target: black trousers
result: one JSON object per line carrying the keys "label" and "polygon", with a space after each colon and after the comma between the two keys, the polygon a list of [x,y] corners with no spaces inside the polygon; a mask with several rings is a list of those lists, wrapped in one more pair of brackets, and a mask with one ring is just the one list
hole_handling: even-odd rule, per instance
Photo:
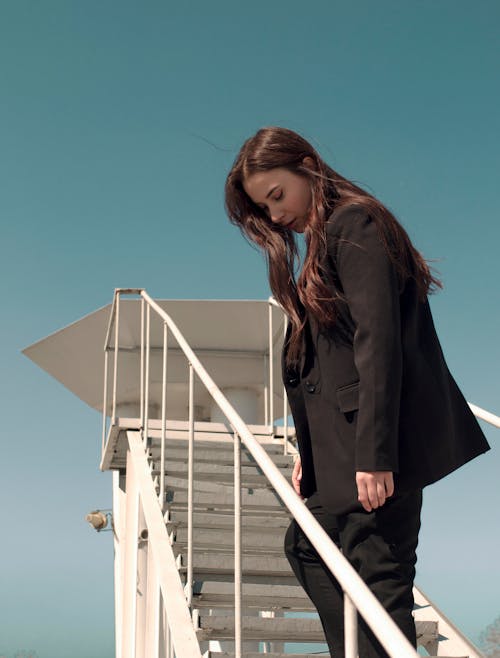
{"label": "black trousers", "polygon": [[[416,555],[422,499],[422,490],[389,498],[382,507],[372,512],[358,511],[342,515],[334,515],[323,508],[316,492],[305,502],[308,508],[355,569],[412,644],[416,646],[415,624],[412,615],[414,601],[412,591],[415,574]],[[285,535],[285,553],[297,578],[317,609],[325,634],[331,655],[340,658],[344,656],[344,638],[343,593],[341,588],[317,554],[298,524],[293,519]],[[359,658],[386,658],[387,654],[360,615],[358,636]]]}

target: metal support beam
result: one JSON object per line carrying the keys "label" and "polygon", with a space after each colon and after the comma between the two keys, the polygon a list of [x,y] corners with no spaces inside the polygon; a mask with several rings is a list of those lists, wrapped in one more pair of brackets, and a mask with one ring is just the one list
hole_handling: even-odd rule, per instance
{"label": "metal support beam", "polygon": [[139,499],[139,494],[130,451],[127,452],[127,460],[126,499],[125,524],[125,551],[122,580],[123,584],[123,610],[122,633],[122,658],[135,658],[136,628],[137,567]]}
{"label": "metal support beam", "polygon": [[241,658],[242,654],[242,540],[241,517],[241,441],[237,431],[234,434],[234,558],[235,562],[234,569],[235,605],[234,609],[235,625],[235,658]]}

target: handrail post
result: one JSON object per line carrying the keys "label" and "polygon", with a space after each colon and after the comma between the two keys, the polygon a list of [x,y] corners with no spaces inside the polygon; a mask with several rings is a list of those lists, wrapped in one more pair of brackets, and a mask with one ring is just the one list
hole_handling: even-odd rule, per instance
{"label": "handrail post", "polygon": [[234,613],[235,635],[235,658],[241,658],[242,654],[242,542],[241,519],[241,440],[238,433],[234,431],[234,545],[235,549],[234,558],[234,588],[235,600]]}
{"label": "handrail post", "polygon": [[167,377],[167,365],[168,343],[168,327],[165,321],[163,323],[163,356],[162,379],[162,404],[161,439],[161,445],[160,466],[161,470],[160,479],[160,503],[162,512],[165,506],[165,453],[166,431],[166,399]]}
{"label": "handrail post", "polygon": [[269,417],[271,433],[272,435],[274,431],[274,393],[273,389],[274,371],[273,329],[272,305],[270,302],[267,309],[269,309],[268,316],[269,338],[269,411],[270,419]]}
{"label": "handrail post", "polygon": [[112,423],[114,424],[116,421],[116,411],[117,389],[118,362],[119,344],[119,325],[120,303],[120,292],[116,292],[116,301],[115,324],[115,334],[114,357],[113,389],[112,416]]}
{"label": "handrail post", "polygon": [[[288,404],[286,388],[283,382],[283,417],[284,439],[284,454],[287,455],[288,453]],[[283,316],[284,328],[284,341],[286,336],[287,331],[288,319],[286,314],[284,312]]]}
{"label": "handrail post", "polygon": [[357,658],[358,654],[358,638],[357,634],[358,630],[358,625],[357,610],[347,593],[344,590],[344,634],[345,654],[345,658]]}
{"label": "handrail post", "polygon": [[101,458],[102,458],[105,449],[107,429],[107,425],[106,420],[107,416],[108,396],[108,381],[109,359],[109,355],[108,348],[109,347],[105,346],[104,363],[104,371],[103,394],[103,408],[102,431],[102,435]]}
{"label": "handrail post", "polygon": [[148,304],[146,308],[146,343],[145,366],[145,389],[144,412],[143,440],[145,445],[147,444],[149,425],[149,391],[150,369],[150,305]]}
{"label": "handrail post", "polygon": [[188,458],[188,558],[187,571],[186,594],[188,605],[192,606],[193,586],[193,510],[194,488],[194,371],[192,363],[190,361],[189,366],[189,435]]}
{"label": "handrail post", "polygon": [[140,347],[140,412],[141,426],[143,430],[143,440],[145,440],[144,434],[145,418],[145,399],[144,401],[145,394],[144,390],[145,382],[145,309],[145,301],[142,297],[141,302],[140,332],[140,338],[141,342]]}

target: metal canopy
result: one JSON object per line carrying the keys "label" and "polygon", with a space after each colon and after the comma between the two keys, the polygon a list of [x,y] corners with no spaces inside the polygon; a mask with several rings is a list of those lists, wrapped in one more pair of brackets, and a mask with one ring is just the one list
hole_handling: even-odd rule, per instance
{"label": "metal canopy", "polygon": [[[157,302],[173,320],[220,389],[229,387],[254,389],[261,395],[266,384],[266,361],[269,350],[269,305],[267,301],[243,300],[161,300]],[[109,304],[24,349],[23,353],[93,408],[102,412],[104,343],[111,309]],[[141,299],[121,299],[120,304],[120,324],[118,368],[118,404],[125,405],[138,403],[140,393],[140,361]],[[169,333],[168,346],[168,375],[169,389],[175,391],[175,398],[184,399],[188,378],[187,362],[173,336]],[[159,396],[163,338],[163,321],[151,311],[150,343],[151,347],[151,393],[153,403]],[[273,324],[274,378],[275,405],[282,401],[281,375],[279,362],[283,340],[283,312],[272,305]],[[197,388],[196,403],[201,406],[210,405],[210,397],[200,384]]]}

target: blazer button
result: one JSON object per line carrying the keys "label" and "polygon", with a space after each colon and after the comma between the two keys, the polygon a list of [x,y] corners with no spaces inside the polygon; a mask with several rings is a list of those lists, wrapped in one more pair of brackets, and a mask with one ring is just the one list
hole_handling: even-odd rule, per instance
{"label": "blazer button", "polygon": [[293,376],[291,377],[289,377],[288,382],[289,385],[294,386],[298,383],[298,378]]}
{"label": "blazer button", "polygon": [[314,393],[316,389],[316,386],[310,382],[308,381],[306,381],[306,389],[308,393]]}

